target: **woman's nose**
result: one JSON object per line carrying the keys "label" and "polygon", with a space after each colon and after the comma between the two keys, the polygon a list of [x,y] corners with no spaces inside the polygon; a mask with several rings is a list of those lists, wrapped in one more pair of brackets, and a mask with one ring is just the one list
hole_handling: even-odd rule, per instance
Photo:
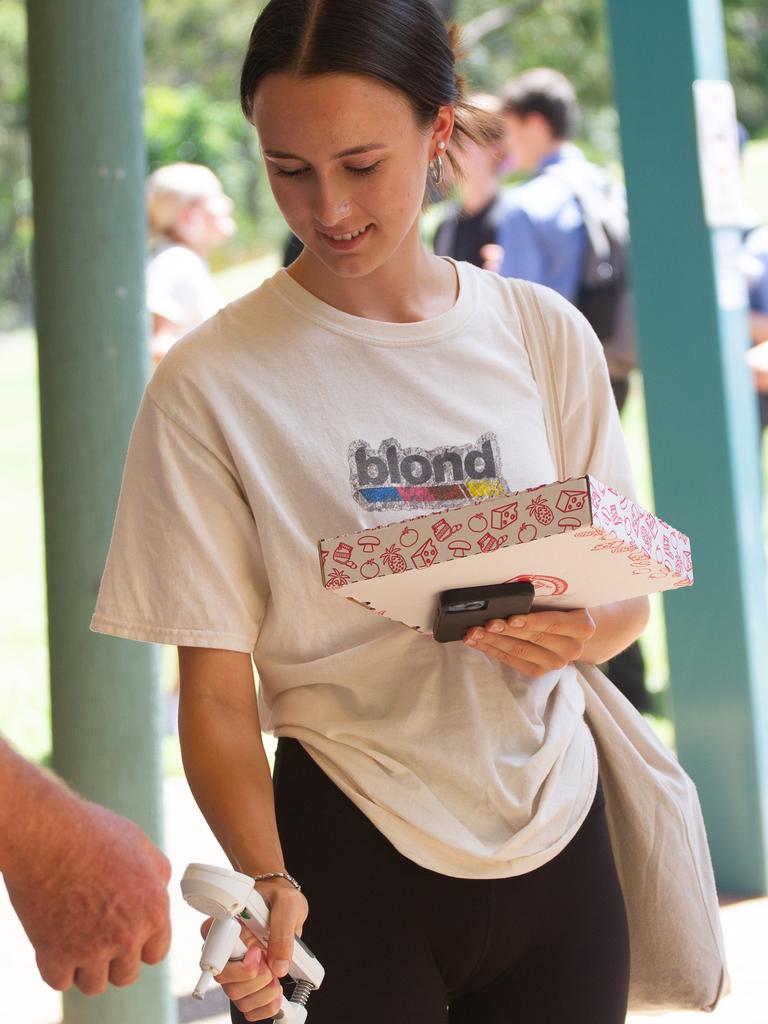
{"label": "woman's nose", "polygon": [[330,186],[319,185],[317,192],[315,217],[323,227],[333,227],[340,223],[350,213],[351,205],[348,197],[341,191]]}

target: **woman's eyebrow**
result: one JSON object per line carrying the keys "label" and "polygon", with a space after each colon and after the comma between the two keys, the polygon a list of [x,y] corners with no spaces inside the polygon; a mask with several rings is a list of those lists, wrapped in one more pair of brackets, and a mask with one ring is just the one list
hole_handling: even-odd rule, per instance
{"label": "woman's eyebrow", "polygon": [[[385,143],[372,142],[367,144],[351,148],[340,152],[333,155],[332,159],[339,159],[345,157],[369,152],[378,149],[385,148]],[[264,155],[271,158],[299,160],[307,162],[303,157],[288,152],[268,149],[263,151]]]}

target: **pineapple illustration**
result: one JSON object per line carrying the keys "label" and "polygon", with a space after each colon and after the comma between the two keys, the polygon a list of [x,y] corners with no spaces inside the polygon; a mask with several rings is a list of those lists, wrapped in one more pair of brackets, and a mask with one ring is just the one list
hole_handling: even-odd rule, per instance
{"label": "pineapple illustration", "polygon": [[539,495],[528,505],[526,511],[536,519],[542,526],[547,526],[552,523],[554,516],[552,511],[548,506],[544,497]]}
{"label": "pineapple illustration", "polygon": [[382,560],[390,569],[394,573],[399,573],[407,570],[407,564],[398,547],[393,544],[385,550],[382,556]]}
{"label": "pineapple illustration", "polygon": [[325,585],[327,589],[339,589],[347,585],[350,581],[349,575],[341,570],[337,569],[333,569],[330,574]]}

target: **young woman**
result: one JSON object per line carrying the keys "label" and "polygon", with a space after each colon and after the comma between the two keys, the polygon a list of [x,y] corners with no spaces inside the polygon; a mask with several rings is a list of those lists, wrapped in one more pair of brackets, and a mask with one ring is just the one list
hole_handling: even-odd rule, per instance
{"label": "young woman", "polygon": [[[227,308],[168,353],[148,388],[135,426],[112,545],[93,626],[104,633],[178,645],[181,669],[180,731],[185,767],[198,803],[234,866],[253,875],[272,908],[270,949],[229,966],[221,977],[237,1022],[269,1019],[274,1013],[294,934],[300,932],[326,968],[326,981],[309,1003],[311,1024],[365,1020],[371,1024],[508,1024],[512,1019],[548,1024],[619,1024],[625,1017],[628,969],[626,922],[599,791],[596,754],[572,660],[603,661],[635,639],[647,621],[645,600],[489,623],[458,644],[442,645],[322,589],[317,561],[317,539],[399,520],[440,506],[440,489],[384,484],[385,452],[412,476],[439,453],[456,467],[479,448],[496,486],[512,491],[555,479],[539,395],[522,341],[514,281],[427,253],[419,238],[419,218],[428,174],[439,180],[448,147],[483,135],[482,118],[463,105],[449,36],[428,0],[270,0],[254,27],[242,74],[243,108],[256,127],[277,204],[305,250],[292,266]],[[632,495],[633,487],[601,348],[580,314],[554,293],[541,289],[547,327],[562,351],[561,388],[569,474],[590,473]],[[261,728],[280,737],[273,785],[260,736]],[[257,705],[252,656],[260,679]]]}

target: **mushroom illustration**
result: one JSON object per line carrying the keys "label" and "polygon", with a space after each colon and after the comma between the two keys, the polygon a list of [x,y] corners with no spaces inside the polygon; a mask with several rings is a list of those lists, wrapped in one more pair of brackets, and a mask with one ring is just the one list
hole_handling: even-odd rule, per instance
{"label": "mushroom illustration", "polygon": [[380,546],[380,540],[374,536],[366,535],[358,540],[358,546],[365,552],[369,554],[374,551],[376,547]]}
{"label": "mushroom illustration", "polygon": [[462,540],[457,540],[449,543],[448,547],[454,558],[461,558],[466,556],[471,549],[471,545],[469,542]]}
{"label": "mushroom illustration", "polygon": [[558,526],[564,530],[574,530],[584,524],[576,517],[565,516],[558,520]]}

